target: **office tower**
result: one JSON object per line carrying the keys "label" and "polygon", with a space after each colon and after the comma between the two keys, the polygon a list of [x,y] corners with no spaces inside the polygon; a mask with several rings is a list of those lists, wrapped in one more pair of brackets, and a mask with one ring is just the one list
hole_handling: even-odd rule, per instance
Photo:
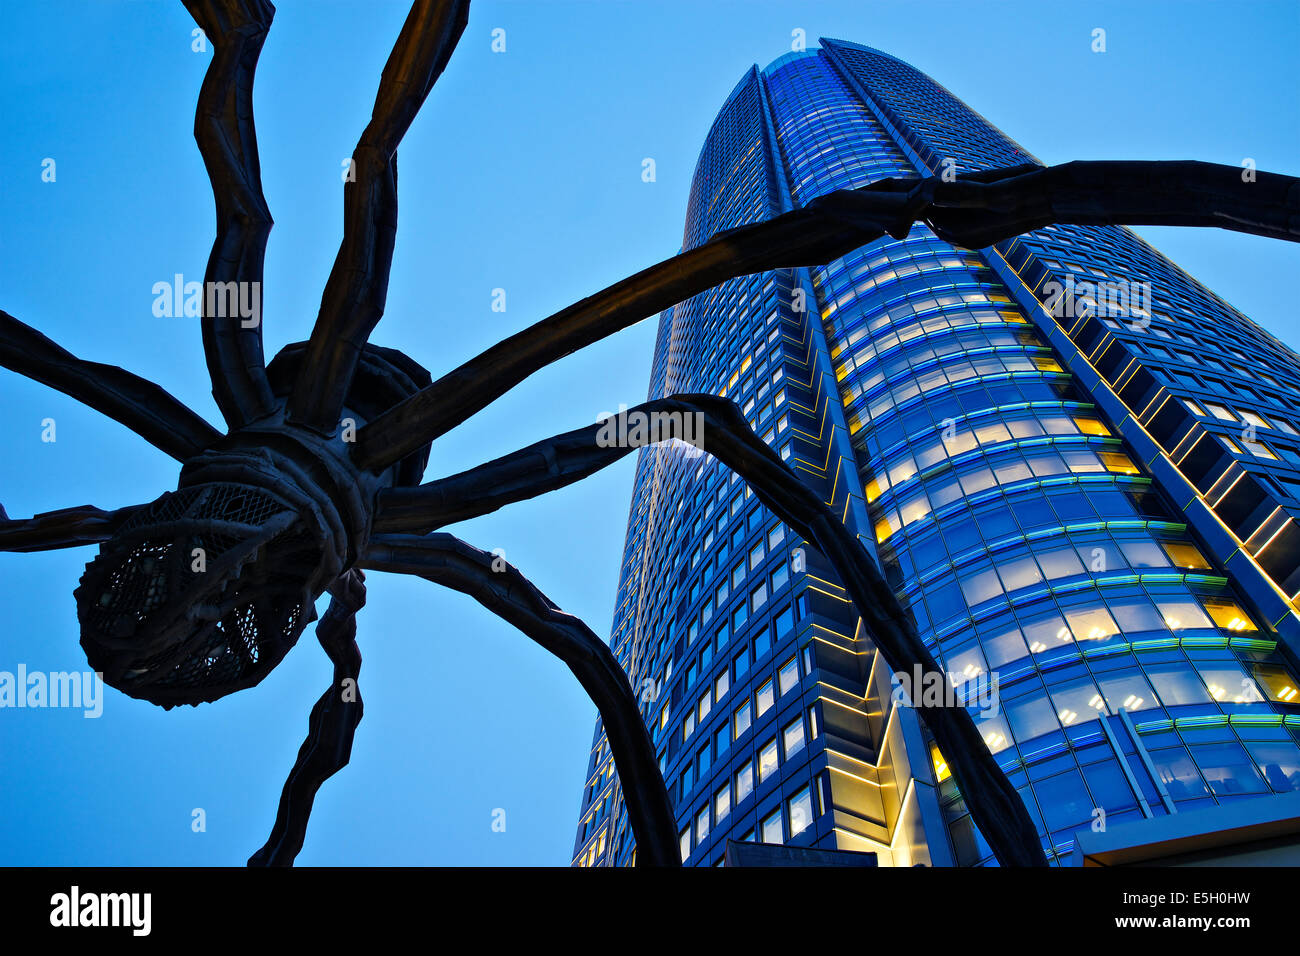
{"label": "office tower", "polygon": [[[1294,651],[1300,644],[1300,357],[1123,227],[1054,226],[977,251],[951,247],[918,224],[905,240],[882,238],[822,267],[778,271],[732,280],[661,314],[649,397],[704,391],[736,399],[754,428],[859,536],[873,554],[1037,823],[1050,861],[1070,863],[1075,834],[1208,809],[1227,822],[1240,808],[1300,783],[1300,728]],[[743,483],[711,459],[679,444],[639,452],[611,644],[644,702],[690,865],[717,865],[729,839],[876,853],[879,865],[973,865],[992,861],[937,750],[865,636],[832,568],[760,506]],[[723,105],[700,154],[687,207],[684,247],[696,247],[718,231],[776,216],[819,195],[888,178],[958,174],[1038,161],[936,82],[898,59],[853,43],[822,39],[820,49],[792,53],[745,75]],[[573,859],[576,865],[628,864],[634,849],[608,747],[597,724]]]}

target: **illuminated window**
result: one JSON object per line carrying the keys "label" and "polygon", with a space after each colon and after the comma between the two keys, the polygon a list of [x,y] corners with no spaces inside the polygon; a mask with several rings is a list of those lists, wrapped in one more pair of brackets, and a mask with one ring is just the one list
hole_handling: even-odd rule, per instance
{"label": "illuminated window", "polygon": [[1093,436],[1108,436],[1112,433],[1103,423],[1096,419],[1080,417],[1075,417],[1074,422],[1082,434]]}
{"label": "illuminated window", "polygon": [[1164,619],[1165,626],[1175,632],[1189,628],[1210,628],[1213,623],[1198,603],[1190,598],[1157,599],[1157,604]]}
{"label": "illuminated window", "polygon": [[761,718],[773,705],[775,699],[773,682],[770,678],[758,689],[756,697],[757,703],[757,717]]}
{"label": "illuminated window", "polygon": [[1051,372],[1064,372],[1063,368],[1052,357],[1037,355],[1031,357],[1034,364],[1040,371]]}
{"label": "illuminated window", "polygon": [[1205,609],[1217,627],[1236,632],[1255,632],[1257,628],[1249,616],[1234,602],[1228,600],[1205,598],[1204,603]]}
{"label": "illuminated window", "polygon": [[1270,665],[1255,664],[1252,668],[1257,685],[1263,690],[1270,700],[1286,703],[1300,703],[1300,693],[1297,689],[1297,682],[1281,667]]}
{"label": "illuminated window", "polygon": [[1198,570],[1208,570],[1212,567],[1198,549],[1191,544],[1179,542],[1162,542],[1162,546],[1176,567]]}
{"label": "illuminated window", "polygon": [[1067,609],[1066,616],[1075,639],[1079,641],[1100,640],[1118,633],[1118,628],[1111,616],[1105,608]]}
{"label": "illuminated window", "polygon": [[1182,400],[1186,407],[1196,415],[1200,417],[1207,417],[1207,413],[1195,402],[1188,399],[1184,399]]}
{"label": "illuminated window", "polygon": [[1098,450],[1096,454],[1109,472],[1129,475],[1139,475],[1139,469],[1127,455],[1121,452],[1102,450]]}
{"label": "illuminated window", "polygon": [[936,782],[940,783],[949,778],[951,774],[947,763],[940,752],[937,746],[931,743],[930,747],[930,751]]}
{"label": "illuminated window", "polygon": [[714,700],[720,702],[727,692],[729,688],[729,680],[730,678],[728,670],[723,670],[715,682],[714,695]]}
{"label": "illuminated window", "polygon": [[896,531],[902,526],[898,523],[897,513],[892,509],[876,522],[874,529],[878,542],[884,542]]}
{"label": "illuminated window", "polygon": [[1215,417],[1221,420],[1236,423],[1238,420],[1231,410],[1224,406],[1219,404],[1207,402],[1205,406]]}

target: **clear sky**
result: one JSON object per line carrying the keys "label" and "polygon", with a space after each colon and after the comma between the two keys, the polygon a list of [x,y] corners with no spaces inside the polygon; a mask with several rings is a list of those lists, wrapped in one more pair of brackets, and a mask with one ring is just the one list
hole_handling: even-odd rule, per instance
{"label": "clear sky", "polygon": [[[1048,163],[1080,159],[1202,159],[1300,175],[1295,49],[1300,48],[1300,4],[1289,2],[1066,3],[776,2],[515,2],[475,2],[463,41],[400,149],[400,227],[386,313],[373,341],[403,349],[437,375],[518,329],[678,250],[691,171],[712,118],[745,69],[787,53],[794,29],[871,44],[923,69]],[[121,365],[155,381],[217,423],[195,319],[154,317],[152,286],[177,274],[200,281],[213,236],[212,196],[192,134],[195,99],[211,54],[191,51],[192,22],[179,3],[93,1],[9,5],[0,46],[0,306],[85,358]],[[350,766],[321,790],[300,864],[566,864],[571,850],[595,712],[565,668],[470,600],[418,580],[374,574],[360,623],[365,711]],[[327,662],[310,633],[262,685],[211,705],[168,712],[109,690],[97,721],[70,710],[0,710],[0,864],[241,864],[264,840],[313,703],[330,679]],[[341,165],[367,121],[380,71],[405,15],[404,3],[282,0],[260,63],[254,96],[265,191],[276,223],[267,254],[263,317],[268,354],[308,336],[341,232]],[[91,502],[106,509],[147,501],[176,486],[177,464],[121,426],[44,387],[0,369],[0,499],[13,517]],[[556,602],[608,633],[632,477],[632,458],[580,485],[452,529],[483,549],[500,548]],[[427,477],[453,472],[644,399],[655,330],[649,321],[539,374],[435,445]],[[0,557],[0,672],[84,670],[72,592],[92,548]],[[1176,262],[1293,346],[1300,346],[1300,324],[1291,295],[1300,248],[1219,230],[1140,230]],[[1106,53],[1090,51],[1095,27],[1106,29]],[[506,312],[491,311],[493,288],[506,289]],[[490,51],[493,29],[506,30],[506,52]],[[642,159],[655,159],[657,181],[642,182]],[[56,442],[41,441],[44,418],[56,420]],[[43,159],[55,159],[56,181],[41,182]],[[506,810],[506,832],[492,831],[495,809]],[[206,832],[191,830],[194,809],[205,811]]]}

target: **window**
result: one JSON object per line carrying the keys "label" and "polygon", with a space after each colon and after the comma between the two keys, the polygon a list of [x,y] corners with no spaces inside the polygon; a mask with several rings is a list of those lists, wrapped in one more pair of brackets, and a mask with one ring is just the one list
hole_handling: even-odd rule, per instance
{"label": "window", "polygon": [[799,717],[786,726],[782,731],[786,759],[799,751],[804,747],[805,739],[802,717]]}
{"label": "window", "polygon": [[1242,411],[1241,414],[1243,419],[1248,423],[1257,427],[1271,428],[1273,427],[1269,421],[1262,416],[1254,412],[1248,411]]}
{"label": "window", "polygon": [[1217,627],[1236,632],[1252,632],[1258,630],[1250,617],[1236,603],[1229,600],[1206,598],[1204,602],[1205,608]]}
{"label": "window", "polygon": [[715,732],[714,736],[716,751],[720,759],[729,747],[730,743],[730,727],[725,723]]}
{"label": "window", "polygon": [[752,793],[754,785],[753,776],[753,762],[749,760],[741,769],[736,772],[735,779],[735,804],[740,805]]}
{"label": "window", "polygon": [[1208,570],[1212,567],[1198,549],[1191,544],[1179,542],[1162,542],[1163,547],[1175,567],[1198,570]]}
{"label": "window", "polygon": [[749,659],[748,649],[744,648],[733,660],[737,680],[748,671]]}
{"label": "window", "polygon": [[729,690],[729,671],[723,670],[715,681],[714,692],[714,700],[720,702]]}
{"label": "window", "polygon": [[735,711],[733,717],[734,739],[739,739],[741,735],[747,731],[751,725],[751,706],[750,702],[747,698],[742,705]]}
{"label": "window", "polygon": [[767,588],[766,581],[762,581],[751,593],[750,598],[751,609],[755,612],[759,611],[767,601]]}
{"label": "window", "polygon": [[1219,404],[1206,402],[1205,407],[1217,418],[1221,420],[1236,423],[1237,419],[1233,412],[1224,406]]}
{"label": "window", "polygon": [[779,808],[763,820],[761,824],[761,839],[763,843],[783,844],[782,819],[782,812]]}
{"label": "window", "polygon": [[1098,450],[1097,455],[1107,470],[1113,473],[1128,475],[1139,475],[1139,469],[1129,457],[1121,452],[1102,450]]}
{"label": "window", "polygon": [[761,718],[773,705],[775,700],[773,682],[770,678],[758,689],[756,698],[757,702],[757,717]]}
{"label": "window", "polygon": [[729,782],[720,789],[714,794],[714,816],[720,826],[723,820],[729,815],[731,807],[731,795],[730,784]]}
{"label": "window", "polygon": [[1109,436],[1111,433],[1105,425],[1096,419],[1083,417],[1075,417],[1074,421],[1082,434],[1093,436]]}
{"label": "window", "polygon": [[698,702],[698,721],[702,724],[711,710],[711,696],[707,688],[705,692]]}
{"label": "window", "polygon": [[799,672],[797,658],[792,657],[782,666],[778,674],[779,686],[781,697],[799,684]]}
{"label": "window", "polygon": [[679,841],[680,853],[682,862],[684,862],[689,858],[691,847],[691,831],[689,826],[679,834]]}
{"label": "window", "polygon": [[1256,457],[1269,460],[1277,460],[1277,456],[1265,443],[1258,441],[1251,441],[1243,439],[1242,445]]}
{"label": "window", "polygon": [[696,819],[696,845],[698,846],[704,842],[710,831],[710,807],[706,804],[698,813]]}
{"label": "window", "polygon": [[689,738],[694,731],[695,727],[695,715],[693,709],[692,712],[687,714],[683,724],[682,739],[684,741]]}
{"label": "window", "polygon": [[811,825],[813,818],[810,789],[805,787],[787,801],[789,824],[789,832],[791,837],[797,836]]}
{"label": "window", "polygon": [[776,738],[772,738],[763,745],[759,755],[759,782],[765,781],[776,771],[779,762],[777,742]]}

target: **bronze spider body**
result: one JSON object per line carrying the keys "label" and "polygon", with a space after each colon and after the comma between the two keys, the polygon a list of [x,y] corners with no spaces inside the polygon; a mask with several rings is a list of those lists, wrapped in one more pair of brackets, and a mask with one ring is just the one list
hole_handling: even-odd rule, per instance
{"label": "bronze spider body", "polygon": [[[355,614],[365,602],[363,568],[418,575],[471,596],[565,661],[597,705],[615,759],[641,864],[680,865],[673,813],[638,699],[610,648],[579,620],[561,611],[515,569],[437,529],[573,483],[631,452],[598,442],[599,424],[553,437],[460,474],[421,484],[430,443],[551,362],[735,276],[827,262],[886,234],[901,238],[920,220],[946,241],[976,249],[1050,223],[1214,225],[1294,241],[1300,238],[1300,183],[1262,172],[1246,188],[1233,168],[1197,163],[1074,163],[1048,168],[1030,165],[942,180],[888,180],[819,198],[802,209],[725,233],[603,290],[528,328],[436,380],[402,353],[368,344],[368,336],[382,316],[396,231],[396,149],[466,28],[468,0],[415,0],[384,70],[372,115],[353,155],[355,178],[345,186],[344,235],[311,337],[264,362],[260,328],[213,306],[213,292],[244,282],[259,290],[271,219],[262,192],[252,108],[253,73],[274,9],[263,0],[185,0],[215,50],[199,99],[194,131],[215,193],[218,230],[205,275],[204,348],[225,435],[154,384],[121,369],[80,360],[8,314],[0,311],[0,363],[114,417],[182,463],[178,486],[151,503],[109,512],[85,506],[12,521],[0,509],[0,550],[31,551],[101,543],[76,592],[82,647],[112,687],[166,707],[210,701],[259,683],[297,641],[322,593],[332,594],[316,635],[334,664],[334,679],[310,713],[308,734],[284,788],[271,837],[249,864],[290,864],[302,845],[314,795],[323,781],[347,763],[361,708]],[[700,414],[705,424],[704,449],[742,476],[767,508],[836,566],[871,638],[890,667],[943,677],[907,614],[858,540],[751,430],[735,404],[711,395],[677,395],[628,411]],[[920,711],[985,837],[1002,864],[1046,865],[1033,823],[963,708],[935,707]]]}

